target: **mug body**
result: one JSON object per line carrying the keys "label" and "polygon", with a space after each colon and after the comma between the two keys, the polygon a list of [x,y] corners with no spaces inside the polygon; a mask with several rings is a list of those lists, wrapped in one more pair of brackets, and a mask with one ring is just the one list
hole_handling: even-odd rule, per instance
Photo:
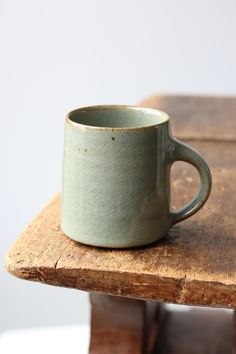
{"label": "mug body", "polygon": [[62,231],[69,237],[82,243],[101,247],[122,248],[139,246],[151,243],[159,239],[167,232],[171,225],[169,214],[169,170],[168,151],[170,140],[168,116],[164,113],[156,110],[127,106],[95,106],[76,110],[70,113],[66,119],[65,136],[61,219]]}

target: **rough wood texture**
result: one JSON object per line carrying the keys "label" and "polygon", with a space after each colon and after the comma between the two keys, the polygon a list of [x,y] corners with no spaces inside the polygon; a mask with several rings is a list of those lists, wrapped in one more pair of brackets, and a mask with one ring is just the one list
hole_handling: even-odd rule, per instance
{"label": "rough wood texture", "polygon": [[[209,132],[214,131],[218,141],[186,141],[202,153],[210,165],[213,175],[213,190],[209,200],[202,210],[189,219],[173,227],[166,237],[159,242],[150,246],[133,250],[115,250],[99,249],[82,245],[70,240],[60,231],[59,210],[59,197],[55,198],[43,212],[36,218],[12,247],[7,255],[6,266],[8,271],[19,278],[43,282],[49,284],[106,293],[107,294],[145,299],[150,299],[181,304],[188,304],[231,307],[236,307],[236,186],[235,182],[236,170],[236,144],[234,140],[236,116],[236,110],[231,110],[231,116],[226,123],[220,120],[222,109],[218,112],[212,104],[212,111],[208,108],[210,119],[206,116],[204,125],[196,124],[195,129],[190,131],[188,136],[186,131],[181,137],[198,139],[201,129],[201,137],[213,138]],[[173,193],[173,204],[178,206],[184,204],[197,188],[197,176],[189,166],[177,163],[174,172],[172,187]],[[196,104],[184,116],[182,98],[171,100],[168,107],[175,112],[177,117],[181,114],[183,121],[195,114]],[[204,97],[201,101],[198,97],[198,106],[205,104],[209,105]],[[227,107],[228,99],[220,100],[222,106]],[[180,125],[183,132],[185,125],[179,116]],[[159,108],[155,98],[151,106]],[[225,133],[224,124],[228,127]],[[216,131],[215,122],[219,126]],[[214,113],[214,120],[214,124],[212,118]]]}
{"label": "rough wood texture", "polygon": [[236,141],[236,97],[230,97],[198,96],[159,95],[146,99],[142,104],[142,106],[157,108],[166,112],[170,115],[174,134],[181,139],[206,140],[211,141]]}
{"label": "rough wood texture", "polygon": [[[89,353],[94,354],[114,353],[119,354],[152,354],[154,348],[156,333],[153,337],[152,330],[152,322],[154,322],[152,318],[155,313],[155,310],[159,305],[153,302],[152,311],[149,310],[149,301],[143,301],[94,293],[90,293],[90,298],[92,307],[91,316],[91,337]],[[151,322],[149,326],[147,326],[147,322]]]}
{"label": "rough wood texture", "polygon": [[90,294],[90,298],[92,307],[91,317],[91,337],[89,353],[92,354],[99,354],[115,352],[117,354],[143,354],[144,342],[144,324],[145,302],[137,300],[118,297],[112,297],[107,295],[97,294]]}
{"label": "rough wood texture", "polygon": [[232,313],[227,313],[223,311],[199,310],[195,309],[189,312],[170,312],[167,315],[167,320],[161,334],[161,337],[157,343],[155,354],[232,354]]}

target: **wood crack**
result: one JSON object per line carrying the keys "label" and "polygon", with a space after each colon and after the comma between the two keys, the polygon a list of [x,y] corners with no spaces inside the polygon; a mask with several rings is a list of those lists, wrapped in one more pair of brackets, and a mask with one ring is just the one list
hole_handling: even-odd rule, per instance
{"label": "wood crack", "polygon": [[56,270],[59,262],[62,257],[67,249],[71,243],[73,241],[70,240],[69,239],[67,244],[59,256],[57,260],[54,265],[54,269]]}

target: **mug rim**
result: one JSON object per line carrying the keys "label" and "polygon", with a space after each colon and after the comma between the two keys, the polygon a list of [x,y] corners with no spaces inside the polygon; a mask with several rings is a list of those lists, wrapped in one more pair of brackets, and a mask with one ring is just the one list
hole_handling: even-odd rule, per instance
{"label": "mug rim", "polygon": [[[76,128],[85,129],[99,130],[106,131],[130,131],[147,129],[159,126],[168,122],[169,120],[169,115],[161,110],[132,105],[121,105],[107,104],[105,105],[94,105],[86,106],[75,109],[71,111],[66,115],[65,122],[71,125]],[[118,109],[133,110],[142,111],[147,114],[148,113],[157,116],[161,121],[156,123],[146,124],[133,127],[111,127],[91,125],[77,122],[71,119],[72,115],[79,112],[85,112],[95,110],[116,110]]]}

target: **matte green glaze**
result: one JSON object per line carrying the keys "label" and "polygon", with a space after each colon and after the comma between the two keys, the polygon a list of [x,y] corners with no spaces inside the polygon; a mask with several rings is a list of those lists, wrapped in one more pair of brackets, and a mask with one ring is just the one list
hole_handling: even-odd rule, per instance
{"label": "matte green glaze", "polygon": [[[202,157],[193,149],[172,137],[169,127],[169,117],[164,113],[156,110],[129,106],[111,106],[107,105],[81,108],[70,113],[66,119],[64,160],[62,196],[62,211],[61,226],[65,234],[76,241],[95,246],[117,248],[132,247],[149,244],[162,238],[172,225],[192,215],[205,203],[209,195],[211,187],[211,177],[209,169]],[[170,183],[169,172],[171,164],[177,160],[186,161],[194,165],[199,172],[201,180],[201,186],[198,194],[187,206],[177,212],[170,211]]]}

